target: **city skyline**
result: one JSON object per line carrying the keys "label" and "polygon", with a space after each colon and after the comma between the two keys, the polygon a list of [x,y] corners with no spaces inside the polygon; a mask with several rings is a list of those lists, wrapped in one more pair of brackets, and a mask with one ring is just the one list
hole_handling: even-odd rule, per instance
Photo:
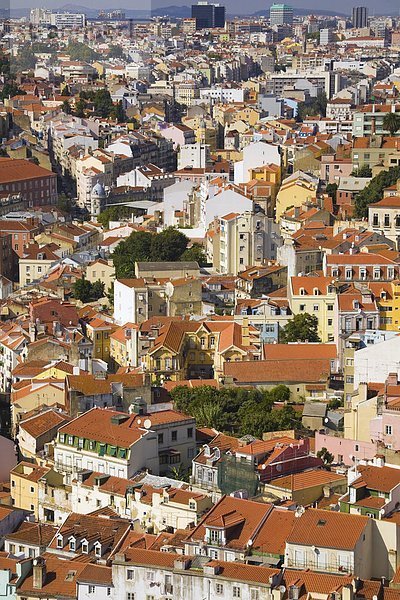
{"label": "city skyline", "polygon": [[[110,4],[109,0],[87,0],[67,3],[60,0],[14,0],[10,3],[3,2],[3,7],[12,9],[26,9],[40,7],[44,7],[52,9],[58,9],[67,6],[75,6],[80,8],[95,9],[105,9],[116,8]],[[227,14],[249,15],[264,9],[267,14],[273,2],[266,3],[261,0],[251,0],[245,4],[246,9],[244,9],[243,3],[238,0],[230,0],[225,3]],[[149,10],[163,7],[176,6],[190,6],[191,3],[186,0],[157,0],[147,3],[139,2],[127,3],[126,0],[120,0],[117,8],[133,10]],[[378,15],[399,16],[400,10],[397,0],[382,0],[378,6],[371,0],[360,3],[367,7],[370,16]],[[318,13],[318,10],[325,11],[333,11],[332,3],[326,1],[320,2],[317,0],[305,0],[305,3],[298,0],[293,0],[290,4],[294,9],[295,12],[300,9],[303,11],[308,10]],[[339,14],[345,14],[350,16],[352,7],[344,0],[338,0],[334,6]]]}

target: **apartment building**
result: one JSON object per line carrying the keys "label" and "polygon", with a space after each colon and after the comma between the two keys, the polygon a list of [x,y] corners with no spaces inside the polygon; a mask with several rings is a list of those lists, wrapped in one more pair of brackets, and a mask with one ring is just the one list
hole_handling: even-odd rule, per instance
{"label": "apartment building", "polygon": [[69,477],[83,469],[128,479],[142,469],[147,469],[155,474],[167,473],[172,465],[188,469],[195,452],[195,420],[175,411],[160,411],[148,415],[128,414],[106,409],[93,408],[59,429],[54,452],[55,468]]}
{"label": "apartment building", "polygon": [[17,193],[28,202],[28,205],[32,207],[56,204],[57,200],[57,179],[56,174],[33,163],[28,160],[20,159],[0,158],[0,192],[9,193]]}
{"label": "apartment building", "polygon": [[289,281],[288,290],[288,297],[293,314],[310,314],[318,317],[318,335],[323,343],[334,341],[335,329],[335,308],[337,300],[337,290],[332,281],[332,277],[308,276],[304,277],[291,277]]}

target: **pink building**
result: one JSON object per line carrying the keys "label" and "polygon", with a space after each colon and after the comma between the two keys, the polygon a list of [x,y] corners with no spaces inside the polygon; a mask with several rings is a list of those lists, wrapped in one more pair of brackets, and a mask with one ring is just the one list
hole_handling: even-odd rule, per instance
{"label": "pink building", "polygon": [[374,442],[368,442],[346,439],[332,435],[326,435],[316,431],[315,438],[315,453],[325,447],[334,457],[334,462],[341,463],[347,466],[353,466],[356,458],[358,460],[364,459],[368,460],[373,458],[377,452],[377,444]]}

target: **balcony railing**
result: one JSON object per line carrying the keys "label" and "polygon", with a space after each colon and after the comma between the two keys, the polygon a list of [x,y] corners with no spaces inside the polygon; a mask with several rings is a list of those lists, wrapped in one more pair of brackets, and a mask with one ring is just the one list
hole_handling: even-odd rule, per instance
{"label": "balcony railing", "polygon": [[347,574],[353,572],[353,565],[343,565],[338,563],[338,561],[326,561],[310,560],[306,559],[302,561],[298,561],[289,558],[286,562],[286,566],[289,568],[294,568],[304,570],[308,569],[323,572]]}

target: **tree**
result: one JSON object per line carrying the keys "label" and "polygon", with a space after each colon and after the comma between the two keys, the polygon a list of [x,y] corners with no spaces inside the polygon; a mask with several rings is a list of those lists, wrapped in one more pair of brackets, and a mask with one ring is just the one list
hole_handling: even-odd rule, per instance
{"label": "tree", "polygon": [[66,114],[68,115],[71,114],[72,111],[70,103],[66,100],[64,100],[62,106],[62,111]]}
{"label": "tree", "polygon": [[98,300],[100,298],[104,297],[104,290],[105,284],[99,280],[93,283],[84,278],[76,280],[76,281],[73,285],[72,291],[73,297],[79,300],[83,303],[87,303],[89,302]]}
{"label": "tree", "polygon": [[358,168],[359,169],[354,169],[351,174],[351,176],[363,178],[368,178],[372,177],[372,169],[366,164],[365,164]]}
{"label": "tree", "polygon": [[110,111],[110,117],[116,119],[118,123],[121,123],[126,121],[126,115],[123,106],[122,100],[120,100]]}
{"label": "tree", "polygon": [[383,120],[383,129],[389,132],[391,136],[394,136],[400,128],[400,117],[397,113],[393,112],[388,112],[385,116]]}
{"label": "tree", "polygon": [[80,301],[84,303],[90,302],[91,298],[91,287],[92,287],[90,282],[84,278],[80,279],[77,279],[73,285],[72,292],[73,297]]}
{"label": "tree", "polygon": [[121,219],[126,219],[130,217],[137,212],[135,209],[127,206],[110,206],[100,213],[97,220],[106,230],[109,226],[110,221],[117,221]]}
{"label": "tree", "polygon": [[0,97],[1,101],[4,101],[4,99],[18,95],[24,95],[27,93],[24,91],[19,89],[17,85],[14,82],[10,81],[12,82],[5,83],[0,93]]}
{"label": "tree", "polygon": [[66,49],[67,54],[70,56],[71,60],[76,60],[88,62],[92,62],[98,59],[100,56],[99,54],[87,45],[80,42],[70,42]]}
{"label": "tree", "polygon": [[334,183],[333,184],[329,183],[326,187],[326,194],[334,200],[336,199],[336,195],[338,187],[338,184]]}
{"label": "tree", "polygon": [[78,117],[83,117],[85,116],[86,102],[82,99],[80,99],[76,102],[75,107],[75,115]]}
{"label": "tree", "polygon": [[130,277],[134,277],[134,263],[138,261],[147,261],[151,260],[151,249],[153,233],[140,231],[138,232],[134,232],[125,240],[118,244],[113,254],[113,261],[115,268],[117,278]]}
{"label": "tree", "polygon": [[109,118],[110,114],[114,107],[112,99],[110,93],[107,89],[103,88],[95,92],[93,100],[94,106],[94,114],[103,118]]}
{"label": "tree", "polygon": [[317,457],[322,459],[323,462],[325,466],[330,466],[334,459],[334,455],[328,451],[326,447],[321,448],[317,453]]}
{"label": "tree", "polygon": [[184,261],[193,261],[198,262],[199,266],[203,266],[207,264],[207,258],[203,246],[197,243],[193,244],[182,253],[181,260]]}
{"label": "tree", "polygon": [[124,52],[120,45],[110,45],[108,54],[108,58],[123,58],[124,56]]}
{"label": "tree", "polygon": [[157,234],[152,236],[151,249],[151,260],[156,261],[179,261],[187,246],[189,240],[186,236],[173,227],[169,227]]}
{"label": "tree", "polygon": [[364,218],[368,216],[368,208],[369,204],[376,202],[382,199],[384,189],[396,183],[400,176],[400,166],[390,168],[386,171],[382,171],[370,181],[368,185],[361,191],[357,195],[355,199],[355,216],[358,218]]}
{"label": "tree", "polygon": [[302,313],[294,316],[283,329],[280,338],[280,343],[299,342],[321,342],[317,332],[318,328],[318,318],[315,316],[308,313]]}

